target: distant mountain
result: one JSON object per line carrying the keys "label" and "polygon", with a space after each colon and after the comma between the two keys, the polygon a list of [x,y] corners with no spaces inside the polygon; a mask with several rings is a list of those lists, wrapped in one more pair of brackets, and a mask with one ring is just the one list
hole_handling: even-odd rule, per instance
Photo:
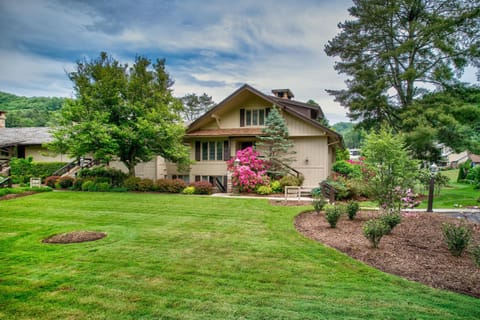
{"label": "distant mountain", "polygon": [[339,122],[333,125],[332,124],[332,129],[339,133],[343,135],[349,131],[351,131],[353,128],[355,124],[351,122]]}
{"label": "distant mountain", "polygon": [[40,127],[47,126],[52,116],[52,113],[60,109],[66,98],[52,97],[24,97],[0,91],[0,110],[7,111],[6,127]]}

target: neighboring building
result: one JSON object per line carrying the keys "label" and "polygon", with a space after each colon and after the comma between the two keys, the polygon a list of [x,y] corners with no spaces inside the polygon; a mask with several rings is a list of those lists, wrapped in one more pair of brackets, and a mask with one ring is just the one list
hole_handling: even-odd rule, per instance
{"label": "neighboring building", "polygon": [[[185,141],[190,147],[190,156],[195,162],[191,167],[189,172],[179,172],[175,164],[169,162],[158,156],[151,161],[136,166],[135,170],[138,177],[155,179],[166,178],[181,178],[188,182],[207,180],[214,184],[222,191],[231,186],[228,176],[226,161],[235,156],[237,151],[255,144],[262,132],[269,110],[274,106],[278,107],[287,124],[290,137],[294,144],[296,153],[296,160],[291,166],[305,176],[304,186],[315,187],[330,174],[332,165],[335,160],[335,149],[343,146],[342,136],[317,122],[324,116],[320,107],[291,100],[294,96],[290,89],[273,90],[273,96],[265,94],[248,85],[243,85],[215,107],[189,125],[186,130]],[[15,134],[18,146],[25,145],[25,156],[32,155],[35,161],[48,161],[42,154],[40,145],[51,139],[47,128],[16,128],[28,130],[36,129],[43,132],[38,141],[25,139],[20,143],[24,134],[19,131]],[[114,162],[110,165],[123,170],[127,170],[122,163]],[[13,132],[14,128],[2,128],[0,132],[0,147],[4,130]],[[31,146],[26,144],[33,142]]]}

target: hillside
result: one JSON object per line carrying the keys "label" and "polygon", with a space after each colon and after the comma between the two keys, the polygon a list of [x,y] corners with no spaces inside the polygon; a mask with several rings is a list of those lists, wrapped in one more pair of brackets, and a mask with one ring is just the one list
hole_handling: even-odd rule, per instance
{"label": "hillside", "polygon": [[0,91],[0,110],[7,111],[6,127],[38,127],[47,126],[51,118],[53,112],[60,109],[66,98],[50,97],[22,97]]}

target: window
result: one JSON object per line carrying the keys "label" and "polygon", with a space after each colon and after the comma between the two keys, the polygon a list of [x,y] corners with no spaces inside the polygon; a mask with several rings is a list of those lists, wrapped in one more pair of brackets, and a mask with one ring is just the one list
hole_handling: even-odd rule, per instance
{"label": "window", "polygon": [[223,161],[225,157],[225,152],[230,152],[228,148],[228,141],[206,141],[202,142],[198,141],[195,144],[196,149],[195,152],[195,161]]}
{"label": "window", "polygon": [[254,109],[240,109],[240,127],[251,126],[264,126],[265,124],[265,120],[268,114],[268,109],[270,108],[258,108]]}

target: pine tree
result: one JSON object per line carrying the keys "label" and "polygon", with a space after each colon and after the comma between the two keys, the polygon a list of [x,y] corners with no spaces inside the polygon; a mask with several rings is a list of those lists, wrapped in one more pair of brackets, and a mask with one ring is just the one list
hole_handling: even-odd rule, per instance
{"label": "pine tree", "polygon": [[288,129],[285,121],[282,117],[279,110],[274,106],[270,111],[265,122],[265,126],[262,130],[262,136],[258,137],[259,141],[256,146],[266,161],[269,165],[268,173],[272,176],[276,177],[286,175],[289,170],[285,167],[290,165],[295,159],[295,151],[292,150],[294,146],[289,137]]}

